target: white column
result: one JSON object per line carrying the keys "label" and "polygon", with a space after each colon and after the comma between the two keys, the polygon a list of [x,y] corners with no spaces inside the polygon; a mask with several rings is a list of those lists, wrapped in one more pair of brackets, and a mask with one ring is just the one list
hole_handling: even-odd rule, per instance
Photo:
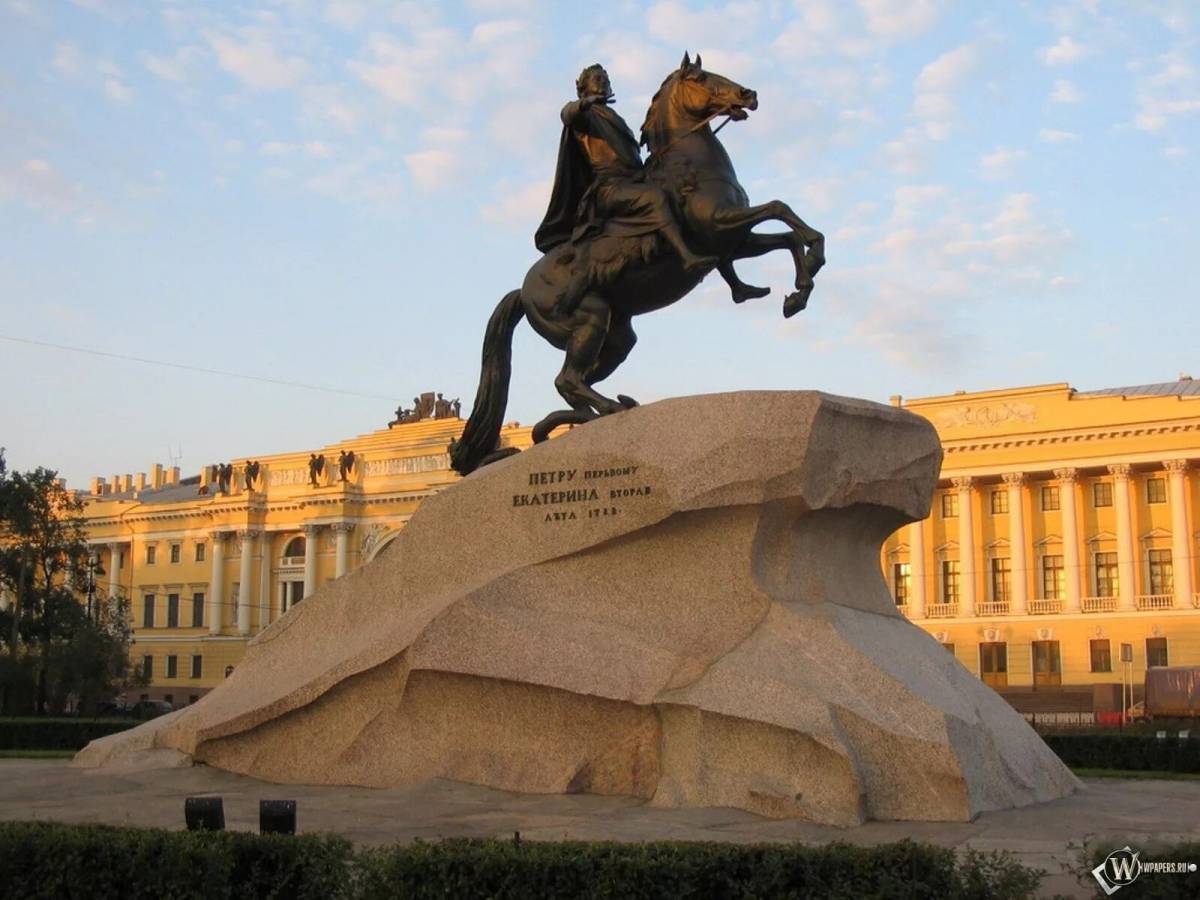
{"label": "white column", "polygon": [[1172,565],[1174,585],[1174,604],[1176,608],[1190,608],[1192,603],[1193,577],[1192,542],[1187,513],[1187,475],[1188,463],[1186,459],[1173,459],[1163,463],[1169,475],[1172,522]]}
{"label": "white column", "polygon": [[354,528],[354,523],[340,522],[331,526],[335,534],[336,547],[335,562],[335,578],[341,578],[348,571],[349,537]]}
{"label": "white column", "polygon": [[908,540],[910,551],[910,605],[909,614],[911,619],[923,619],[925,615],[926,594],[925,583],[925,564],[924,521],[917,521],[908,525]]}
{"label": "white column", "polygon": [[969,476],[960,476],[952,479],[958,498],[959,530],[960,588],[960,604],[958,612],[960,616],[974,616],[976,607],[976,584],[972,494],[973,477]]}
{"label": "white column", "polygon": [[108,575],[109,579],[109,586],[108,595],[110,599],[115,599],[119,596],[120,578],[120,571],[118,565],[120,558],[122,544],[117,542],[108,543],[110,554],[110,562]]}
{"label": "white column", "polygon": [[1027,541],[1023,511],[1025,473],[1005,473],[1002,477],[1006,486],[1008,503],[1010,556],[1012,574],[1012,599],[1010,610],[1013,615],[1025,615],[1028,611],[1028,556],[1026,551]]}
{"label": "white column", "polygon": [[1053,471],[1059,485],[1065,588],[1065,596],[1064,612],[1081,612],[1081,572],[1076,501],[1076,483],[1077,471],[1073,468],[1061,468]]}
{"label": "white column", "polygon": [[251,612],[255,592],[252,580],[253,547],[259,533],[251,528],[239,531],[239,536],[241,540],[241,552],[239,574],[239,587],[237,617],[238,634],[245,636],[250,634],[251,628]]}
{"label": "white column", "polygon": [[305,545],[304,578],[304,586],[303,599],[308,597],[317,589],[317,559],[319,531],[321,526],[317,525],[305,525],[304,530],[306,538]]}
{"label": "white column", "polygon": [[1119,600],[1118,608],[1125,610],[1132,610],[1137,608],[1137,590],[1132,516],[1129,487],[1131,467],[1128,463],[1108,465],[1108,470],[1113,476],[1113,493],[1116,516],[1118,559]]}
{"label": "white column", "polygon": [[264,530],[261,535],[260,542],[260,575],[259,604],[257,630],[261,631],[270,624],[271,619],[270,612],[271,601],[270,582],[271,571],[270,548],[270,535]]}
{"label": "white column", "polygon": [[0,611],[7,611],[11,605],[11,601],[9,595],[9,588],[5,585],[0,585]]}
{"label": "white column", "polygon": [[212,532],[212,571],[209,594],[209,630],[211,634],[219,634],[222,628],[223,616],[223,602],[224,598],[223,587],[225,544],[227,532],[221,531]]}

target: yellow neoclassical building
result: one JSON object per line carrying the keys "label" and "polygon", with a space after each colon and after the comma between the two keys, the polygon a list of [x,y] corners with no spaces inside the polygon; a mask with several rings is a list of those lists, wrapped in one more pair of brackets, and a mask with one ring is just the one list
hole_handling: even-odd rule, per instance
{"label": "yellow neoclassical building", "polygon": [[[155,465],[150,473],[95,478],[84,498],[88,533],[103,571],[98,589],[129,598],[133,621],[133,659],[150,678],[150,685],[128,699],[166,700],[178,707],[195,701],[224,678],[241,657],[247,641],[327,581],[371,560],[401,529],[424,499],[459,477],[449,469],[448,446],[465,424],[453,414],[398,425],[319,449],[249,459],[239,458],[181,481],[178,470]],[[530,430],[513,423],[502,429],[501,444],[522,447],[531,445]]]}
{"label": "yellow neoclassical building", "polygon": [[[934,423],[946,452],[930,518],[893,534],[882,550],[883,573],[903,613],[949,648],[964,665],[1020,706],[1048,709],[1074,690],[1074,709],[1093,706],[1094,686],[1121,682],[1120,645],[1133,646],[1132,678],[1139,685],[1146,666],[1200,664],[1200,581],[1197,570],[1197,515],[1200,493],[1200,382],[1179,382],[1087,392],[1059,384],[893,401]],[[434,419],[431,393],[425,411],[391,427],[315,450],[231,461],[188,479],[158,465],[147,474],[96,478],[84,496],[88,531],[104,571],[99,589],[130,598],[134,629],[133,658],[151,678],[139,696],[183,705],[196,700],[236,666],[248,640],[325,582],[369,561],[404,525],[424,499],[454,481],[446,450],[464,423],[444,405]],[[503,445],[529,447],[531,431],[512,422],[502,432]]]}
{"label": "yellow neoclassical building", "polygon": [[1200,498],[1200,382],[1184,377],[1174,382],[1090,391],[1059,384],[893,401],[933,422],[946,452],[930,516],[895,533],[884,546],[882,563],[894,597],[906,615],[947,647],[968,668],[1021,707],[1055,709],[1019,695],[1105,694],[1091,688],[1122,681],[1121,644],[1130,645],[1132,682],[1140,686],[1147,665],[1200,665],[1200,583],[1197,579],[1197,514]]}

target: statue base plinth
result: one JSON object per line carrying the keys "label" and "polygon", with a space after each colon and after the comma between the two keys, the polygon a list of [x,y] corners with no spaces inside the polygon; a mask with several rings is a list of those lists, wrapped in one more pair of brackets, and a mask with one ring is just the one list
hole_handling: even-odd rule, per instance
{"label": "statue base plinth", "polygon": [[77,756],[76,765],[105,765],[166,748],[213,766],[278,782],[392,786],[441,777],[523,792],[588,792],[637,796],[660,806],[722,806],[845,826],[871,819],[966,820],[983,811],[1049,800],[1073,792],[1080,784],[1013,709],[897,611],[880,573],[879,546],[896,527],[927,515],[942,456],[937,436],[927,421],[893,407],[811,392],[746,392],[668,400],[612,415],[482,469],[430,499],[374,562],[325,586],[252,641],[233,675],[195,705],[129,732],[95,741]]}

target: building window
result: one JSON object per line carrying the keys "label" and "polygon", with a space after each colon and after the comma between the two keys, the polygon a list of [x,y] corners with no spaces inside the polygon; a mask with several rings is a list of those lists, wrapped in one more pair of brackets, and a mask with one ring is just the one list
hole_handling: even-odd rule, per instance
{"label": "building window", "polygon": [[1011,568],[1010,559],[998,557],[991,559],[992,601],[998,603],[1005,603],[1010,601],[1011,593]]}
{"label": "building window", "polygon": [[156,546],[152,544],[148,544],[145,548],[146,564],[151,565],[155,564],[156,560]]}
{"label": "building window", "polygon": [[1167,639],[1162,637],[1146,638],[1146,663],[1147,667],[1165,667],[1169,665],[1168,660]]}
{"label": "building window", "polygon": [[1166,484],[1165,479],[1157,477],[1152,477],[1147,479],[1146,484],[1146,495],[1148,504],[1160,504],[1166,502]]}
{"label": "building window", "polygon": [[[147,679],[152,679],[154,674],[153,655],[142,655],[142,674]],[[142,699],[146,699],[145,694]]]}
{"label": "building window", "polygon": [[198,628],[203,627],[204,621],[204,616],[205,594],[202,592],[194,592],[192,599],[192,617],[191,621],[192,627]]}
{"label": "building window", "polygon": [[1094,556],[1096,591],[1096,597],[1116,597],[1119,593],[1119,588],[1117,554],[1113,552],[1097,552]]}
{"label": "building window", "polygon": [[911,582],[911,569],[909,563],[893,563],[893,579],[895,603],[899,606],[907,605],[909,601]]}
{"label": "building window", "polygon": [[1041,509],[1044,511],[1056,511],[1060,509],[1060,490],[1058,486],[1043,486],[1041,489]]}
{"label": "building window", "polygon": [[300,602],[303,598],[303,589],[304,585],[302,581],[285,581],[280,583],[281,597],[280,612],[286,612]]}
{"label": "building window", "polygon": [[1095,482],[1093,485],[1093,505],[1098,508],[1101,507],[1111,507],[1113,502],[1112,497],[1112,484],[1108,482]]}
{"label": "building window", "polygon": [[1042,599],[1063,599],[1065,592],[1065,575],[1062,555],[1044,555],[1042,559]]}
{"label": "building window", "polygon": [[143,628],[151,628],[155,627],[155,595],[151,594],[145,594],[143,600]]}
{"label": "building window", "polygon": [[985,684],[995,688],[1007,686],[1007,647],[1005,642],[984,642],[979,644],[980,656],[980,667],[981,677]]}
{"label": "building window", "polygon": [[177,564],[181,561],[181,544],[174,543],[170,545],[169,557],[170,555],[170,563]]}
{"label": "building window", "polygon": [[994,515],[999,514],[1005,514],[1009,511],[1007,490],[992,490],[990,496],[991,513]]}
{"label": "building window", "polygon": [[206,558],[206,544],[202,543],[197,543],[195,546],[195,562],[204,562]]}
{"label": "building window", "polygon": [[944,560],[941,565],[942,583],[942,602],[948,604],[959,602],[960,572],[959,562],[955,560]]}
{"label": "building window", "polygon": [[177,677],[177,655],[168,655],[166,658],[166,678],[172,679]]}
{"label": "building window", "polygon": [[957,494],[953,492],[946,492],[941,495],[941,513],[943,518],[955,518],[959,515],[958,500]]}
{"label": "building window", "polygon": [[125,562],[125,554],[124,550],[118,550],[117,553],[117,561],[116,568],[119,570],[124,568]]}
{"label": "building window", "polygon": [[202,655],[193,655],[191,658],[191,678],[198,679],[202,677]]}
{"label": "building window", "polygon": [[1156,595],[1163,595],[1172,594],[1174,590],[1172,551],[1168,549],[1148,550],[1150,593]]}
{"label": "building window", "polygon": [[1059,641],[1054,640],[1032,641],[1034,682],[1035,689],[1040,686],[1056,686],[1061,685],[1061,662]]}
{"label": "building window", "polygon": [[299,559],[304,557],[306,553],[306,538],[302,536],[298,536],[291,539],[286,546],[283,554],[284,558]]}
{"label": "building window", "polygon": [[1106,639],[1092,639],[1090,643],[1090,671],[1094,673],[1101,672],[1112,672],[1110,640]]}
{"label": "building window", "polygon": [[167,628],[175,628],[179,627],[179,594],[168,594],[167,623]]}

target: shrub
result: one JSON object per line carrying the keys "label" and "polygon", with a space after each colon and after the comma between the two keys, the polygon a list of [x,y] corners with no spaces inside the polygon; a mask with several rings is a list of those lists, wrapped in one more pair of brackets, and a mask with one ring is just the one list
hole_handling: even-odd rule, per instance
{"label": "shrub", "polygon": [[1051,734],[1043,736],[1047,744],[1068,766],[1083,768],[1104,768],[1108,769],[1192,773],[1200,772],[1200,739],[1171,736],[1164,739],[1146,735],[1106,734]]}
{"label": "shrub", "polygon": [[142,722],[129,719],[96,719],[28,717],[24,718],[0,718],[0,749],[78,750],[94,739],[132,728]]}

